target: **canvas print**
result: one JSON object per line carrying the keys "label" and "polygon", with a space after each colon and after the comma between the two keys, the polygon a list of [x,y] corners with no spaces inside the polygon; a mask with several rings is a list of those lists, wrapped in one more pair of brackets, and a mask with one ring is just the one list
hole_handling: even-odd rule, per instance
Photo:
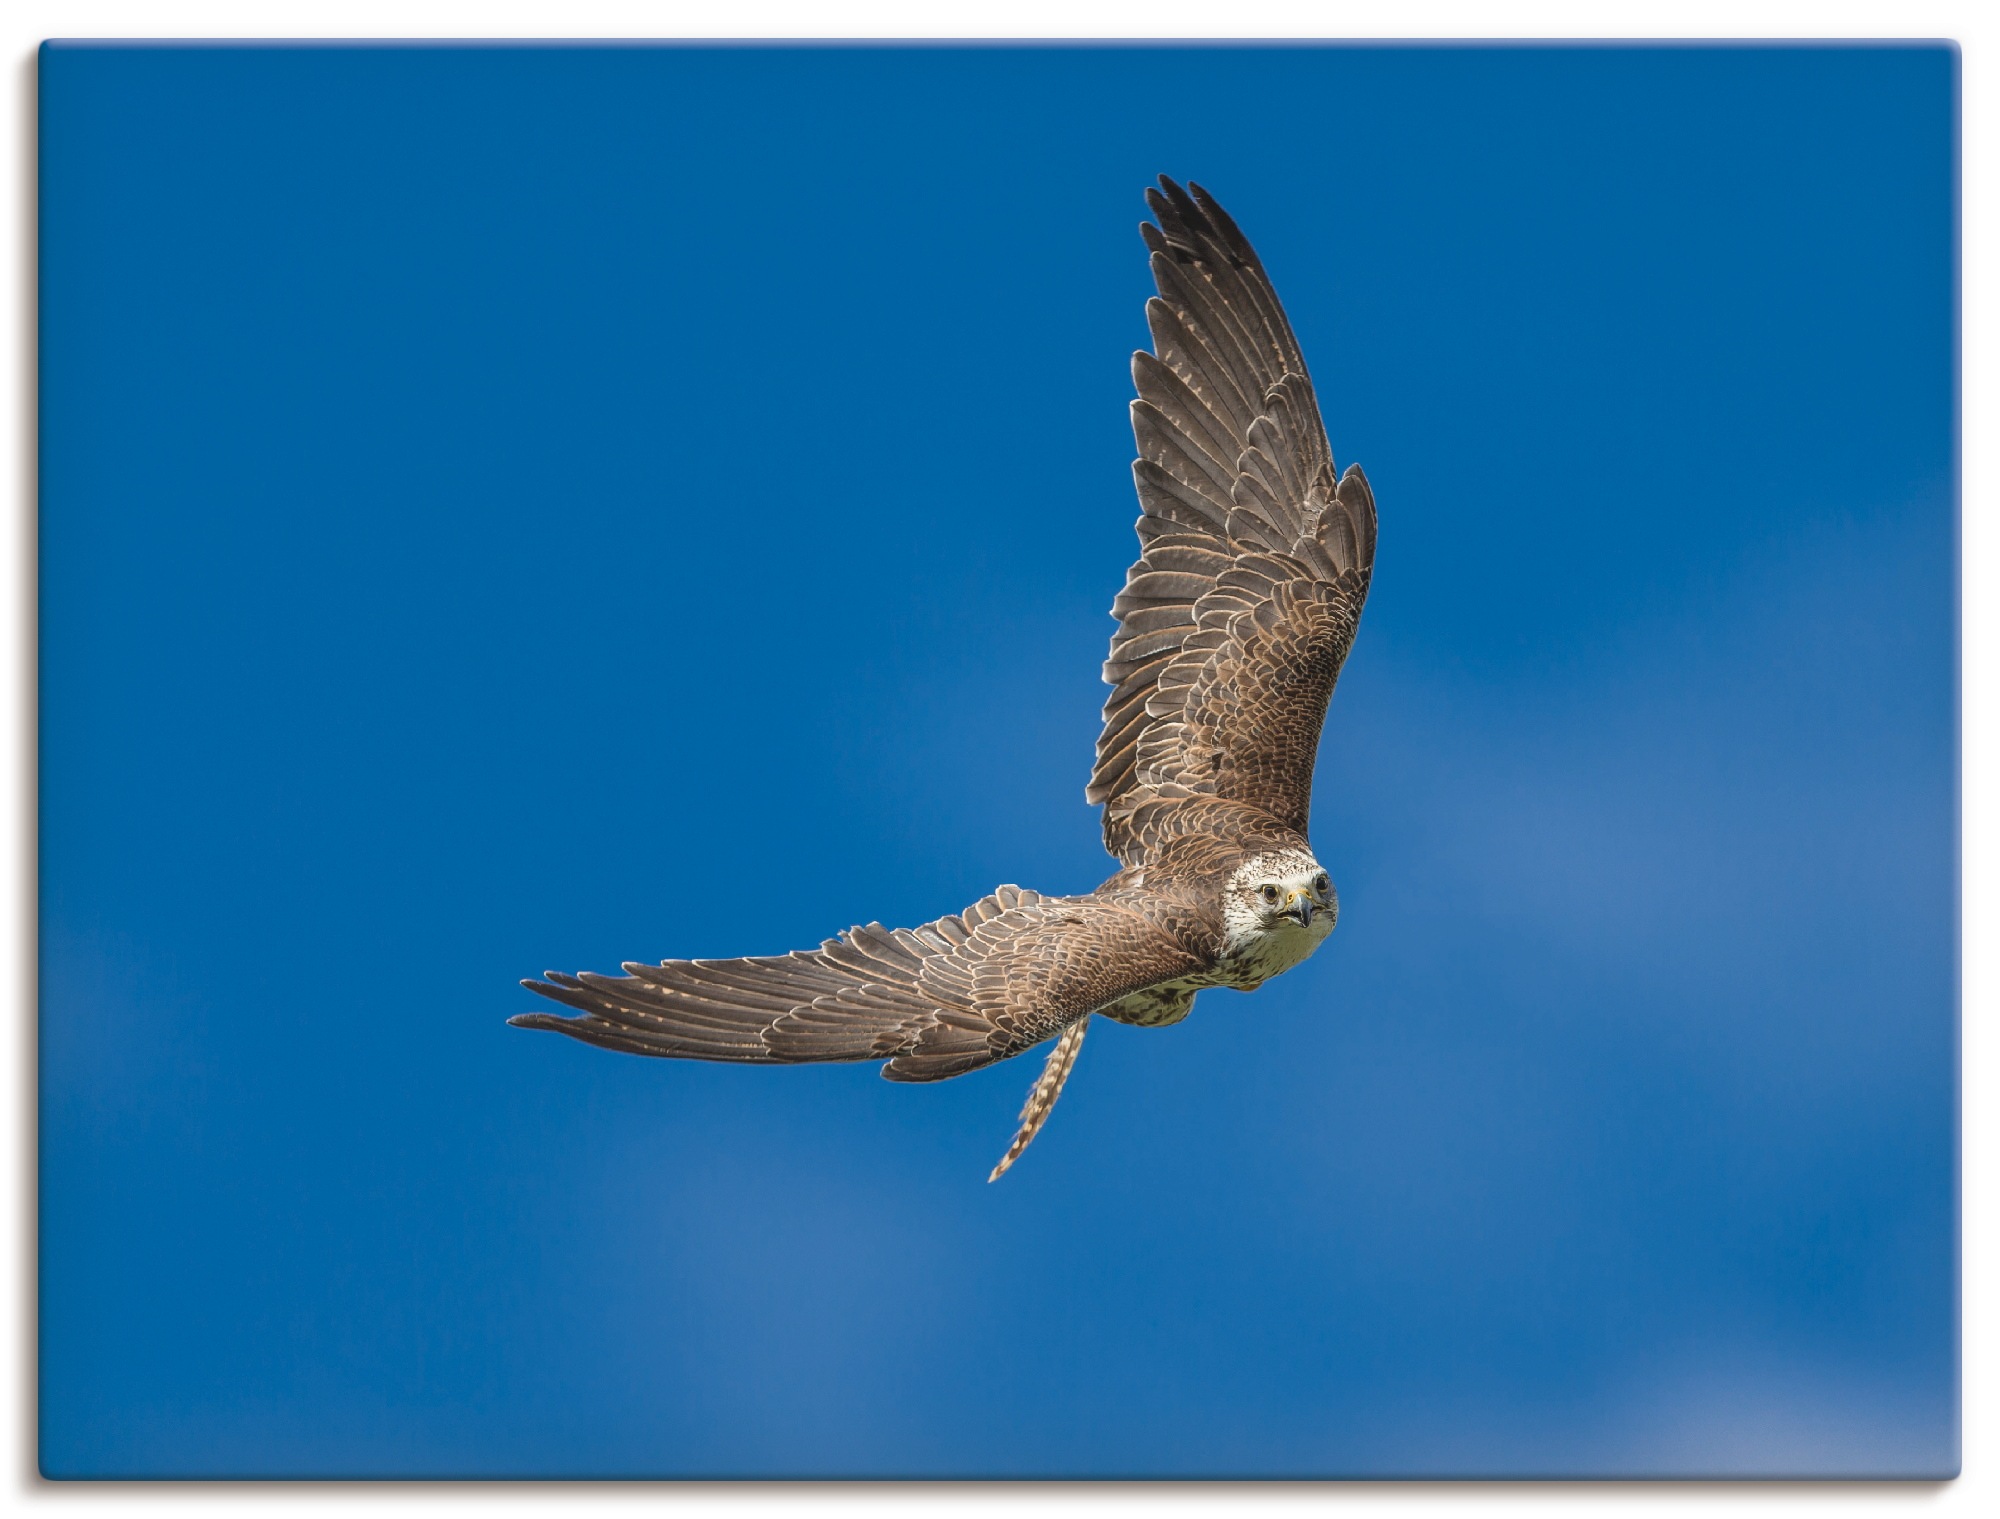
{"label": "canvas print", "polygon": [[1948,1477],[1957,1471],[1956,54],[1950,47],[186,46],[52,43],[40,56],[41,877],[39,1431],[45,1476],[102,1477]]}

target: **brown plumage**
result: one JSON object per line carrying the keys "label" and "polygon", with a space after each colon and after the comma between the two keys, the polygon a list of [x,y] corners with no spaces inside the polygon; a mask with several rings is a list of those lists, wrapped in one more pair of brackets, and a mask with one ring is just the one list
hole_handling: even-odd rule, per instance
{"label": "brown plumage", "polygon": [[1159,225],[1141,224],[1159,294],[1146,305],[1155,351],[1133,356],[1141,554],[1112,610],[1119,623],[1103,673],[1112,688],[1087,797],[1103,806],[1104,844],[1124,867],[1089,896],[1054,898],[1010,886],[916,930],[858,926],[810,951],[732,960],[625,964],[625,976],[552,973],[523,985],[581,1014],[526,1013],[509,1021],[637,1054],[754,1063],[884,1060],[883,1075],[908,1082],[949,1078],[1057,1039],[994,1180],[1018,1158],[1048,1116],[1073,1066],[1092,1014],[1149,1027],[1180,1020],[1204,986],[1251,989],[1310,955],[1333,926],[1338,903],[1305,838],[1316,749],[1325,712],[1367,596],[1377,532],[1373,498],[1358,466],[1337,474],[1298,344],[1258,258],[1228,215],[1200,188],[1165,180],[1146,196]]}

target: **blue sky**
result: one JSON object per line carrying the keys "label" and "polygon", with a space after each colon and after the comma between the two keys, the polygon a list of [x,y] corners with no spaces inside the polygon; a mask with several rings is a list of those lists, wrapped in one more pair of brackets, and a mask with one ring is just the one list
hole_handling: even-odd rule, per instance
{"label": "blue sky", "polygon": [[[1956,1465],[1955,58],[1946,50],[55,49],[41,62],[41,1445],[49,1475],[1036,1475],[1941,1474]],[[1112,596],[1133,553],[1126,355],[1144,340],[1140,189],[1159,171],[1208,184],[1255,239],[1300,331],[1339,458],[1367,468],[1382,510],[1377,582],[1323,743],[1312,831],[1344,902],[1329,948],[1252,999],[1213,992],[1174,1030],[1096,1029],[1050,1128],[1002,1184],[985,1186],[1035,1062],[910,1089],[853,1066],[770,1071],[628,1058],[506,1028],[524,973],[805,946],[855,921],[921,922],[1004,882],[1084,891],[1109,869],[1083,798]]]}

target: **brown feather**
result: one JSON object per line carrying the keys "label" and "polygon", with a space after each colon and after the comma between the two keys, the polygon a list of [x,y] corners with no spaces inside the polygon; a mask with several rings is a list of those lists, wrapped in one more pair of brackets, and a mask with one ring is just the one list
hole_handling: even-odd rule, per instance
{"label": "brown feather", "polygon": [[1164,179],[1147,197],[1159,225],[1144,228],[1159,294],[1146,308],[1156,352],[1135,355],[1134,474],[1142,507],[1141,553],[1113,610],[1120,622],[1104,673],[1112,692],[1087,797],[1104,805],[1105,846],[1127,865],[1151,861],[1184,827],[1176,808],[1154,805],[1205,795],[1246,805],[1283,828],[1304,833],[1320,728],[1366,598],[1375,545],[1375,504],[1358,467],[1338,479],[1300,348],[1261,263],[1235,224],[1206,192]]}
{"label": "brown feather", "polygon": [[989,1175],[989,1184],[995,1181],[1009,1169],[1032,1141],[1051,1113],[1080,1051],[1089,1019],[1087,1014],[1068,1027],[1057,1040],[1019,1115],[1019,1128],[1008,1148]]}
{"label": "brown feather", "polygon": [[529,1013],[510,1020],[519,1026],[548,1029],[591,1043],[664,1056],[761,1064],[885,1059],[884,1075],[903,1082],[941,1079],[1020,1053],[1058,1033],[1100,1005],[1202,968],[1201,957],[1146,916],[1143,901],[1101,896],[1054,898],[1004,886],[960,914],[909,931],[859,926],[811,951],[726,961],[673,961],[628,967],[628,976],[550,974],[524,986],[581,1012],[581,1018]]}

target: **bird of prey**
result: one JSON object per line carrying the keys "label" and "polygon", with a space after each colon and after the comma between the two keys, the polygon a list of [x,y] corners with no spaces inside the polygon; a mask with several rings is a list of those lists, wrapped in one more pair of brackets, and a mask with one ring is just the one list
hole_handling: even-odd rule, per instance
{"label": "bird of prey", "polygon": [[1103,842],[1120,869],[1089,895],[1053,896],[1006,885],[961,911],[909,930],[859,925],[813,949],[766,957],[624,964],[624,976],[549,972],[522,985],[580,1014],[525,1013],[509,1021],[632,1054],[760,1064],[882,1060],[885,1078],[916,1083],[955,1077],[1055,1040],[992,1181],[1019,1158],[1055,1105],[1093,1015],[1151,1028],[1181,1021],[1202,988],[1252,989],[1310,957],[1336,925],[1337,895],[1306,837],[1311,782],[1322,723],[1368,592],[1377,535],[1372,492],[1357,465],[1337,474],[1303,357],[1261,262],[1231,218],[1201,187],[1164,178],[1145,194],[1157,224],[1141,223],[1158,292],[1145,307],[1154,347],[1133,357],[1139,554],[1114,605],[1104,721],[1086,798],[1102,807]]}

